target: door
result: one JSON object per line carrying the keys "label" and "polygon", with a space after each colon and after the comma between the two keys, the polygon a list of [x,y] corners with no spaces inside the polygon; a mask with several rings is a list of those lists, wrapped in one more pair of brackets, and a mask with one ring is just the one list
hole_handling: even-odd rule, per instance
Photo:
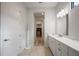
{"label": "door", "polygon": [[[14,47],[16,47],[16,44],[14,45],[15,42],[14,40],[16,39],[14,37],[13,35],[15,35],[16,36],[15,33],[16,31],[14,32],[15,29],[14,29],[14,27],[12,27],[12,24],[14,25],[12,22],[13,22],[11,19],[8,18],[8,19],[6,17],[4,18],[4,17],[1,17],[1,55],[5,55],[6,57],[8,55],[10,56],[10,55],[17,55],[15,54],[15,50]],[[11,20],[11,21],[10,20]],[[9,21],[10,21],[10,22]]]}
{"label": "door", "polygon": [[56,49],[55,53],[56,51],[56,56],[61,56],[62,54],[61,43],[59,41],[55,40],[56,45],[55,49]]}
{"label": "door", "polygon": [[36,37],[42,37],[42,28],[36,28]]}
{"label": "door", "polygon": [[[17,35],[16,36],[17,33],[15,27],[17,28],[19,28],[15,25],[18,24],[16,20],[14,20],[14,16],[12,19],[13,14],[11,10],[11,9],[10,5],[3,3],[1,5],[1,55],[9,56],[12,55],[16,55],[16,51],[15,47],[17,47],[17,44],[15,44],[15,40],[16,42],[15,38]],[[17,39],[17,38],[16,37],[16,39]]]}

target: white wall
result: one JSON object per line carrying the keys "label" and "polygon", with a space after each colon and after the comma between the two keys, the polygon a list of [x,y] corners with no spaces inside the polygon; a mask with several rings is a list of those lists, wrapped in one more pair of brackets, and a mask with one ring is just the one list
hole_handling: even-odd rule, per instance
{"label": "white wall", "polygon": [[[8,56],[12,55],[16,55],[22,51],[26,46],[26,45],[25,42],[26,44],[27,34],[27,12],[25,11],[27,11],[22,3],[10,3],[12,2],[8,3],[10,2],[4,3],[2,1],[1,6],[1,55],[10,55]],[[4,39],[8,39],[9,40],[5,42]]]}
{"label": "white wall", "polygon": [[69,38],[76,40],[79,40],[79,6],[78,6],[74,8],[70,11],[69,16]]}
{"label": "white wall", "polygon": [[34,25],[35,24],[34,21],[35,20],[34,17],[34,13],[37,12],[45,12],[44,26],[45,30],[44,28],[45,34],[45,46],[47,46],[46,42],[47,40],[46,41],[47,37],[47,33],[53,34],[54,32],[55,34],[55,12],[54,8],[28,8],[27,12],[28,10],[28,28],[29,26],[28,31],[28,35],[29,33],[28,38],[28,48],[32,47],[34,44],[34,39],[35,35],[33,34],[35,34],[35,30]]}

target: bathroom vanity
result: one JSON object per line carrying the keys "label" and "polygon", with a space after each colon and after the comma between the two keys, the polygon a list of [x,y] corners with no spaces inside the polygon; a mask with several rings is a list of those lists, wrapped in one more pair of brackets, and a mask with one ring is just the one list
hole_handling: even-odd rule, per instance
{"label": "bathroom vanity", "polygon": [[52,52],[54,56],[79,56],[79,41],[70,39],[65,37],[61,37],[57,35],[55,35],[49,34],[48,37],[48,45]]}
{"label": "bathroom vanity", "polygon": [[[52,52],[55,56],[79,56],[79,25],[78,27],[79,23],[79,5],[70,10],[69,8],[67,11],[68,13],[61,17],[57,17],[56,22],[57,22],[56,25],[56,30],[55,28],[56,32],[55,30],[56,33],[54,33],[58,35],[56,35],[48,34],[48,42],[47,40],[48,44],[48,45]],[[59,11],[57,15],[60,13],[61,12],[63,14],[61,11],[62,11],[62,7],[60,12]],[[65,10],[64,8],[63,10]],[[65,37],[66,36],[68,37]]]}

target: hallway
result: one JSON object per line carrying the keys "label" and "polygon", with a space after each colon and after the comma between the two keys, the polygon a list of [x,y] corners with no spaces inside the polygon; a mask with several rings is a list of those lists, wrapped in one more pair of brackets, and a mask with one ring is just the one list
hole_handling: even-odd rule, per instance
{"label": "hallway", "polygon": [[24,51],[23,52],[18,55],[20,56],[52,56],[53,55],[50,50],[49,48],[45,48],[44,46],[34,46],[33,48],[29,49],[24,49]]}

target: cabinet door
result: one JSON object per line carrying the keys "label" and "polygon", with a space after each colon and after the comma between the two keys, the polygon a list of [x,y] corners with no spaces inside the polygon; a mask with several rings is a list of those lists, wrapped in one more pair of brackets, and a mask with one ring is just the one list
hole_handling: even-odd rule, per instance
{"label": "cabinet door", "polygon": [[68,54],[68,47],[64,44],[58,41],[56,41],[56,50],[57,56],[67,56]]}
{"label": "cabinet door", "polygon": [[53,53],[53,40],[50,36],[49,38],[49,47]]}
{"label": "cabinet door", "polygon": [[56,51],[55,47],[56,47],[55,43],[55,39],[53,37],[51,43],[52,41],[52,51],[55,56],[55,49]]}
{"label": "cabinet door", "polygon": [[54,39],[51,37],[47,38],[49,39],[48,42],[49,47],[51,50],[54,56],[55,54],[55,39]]}
{"label": "cabinet door", "polygon": [[52,43],[51,42],[51,37],[49,35],[48,42],[48,46],[50,49],[51,50]]}
{"label": "cabinet door", "polygon": [[79,56],[79,51],[77,51],[69,47],[69,56]]}
{"label": "cabinet door", "polygon": [[62,56],[67,56],[68,54],[68,46],[64,45],[66,44],[61,43],[61,44]]}
{"label": "cabinet door", "polygon": [[56,48],[56,54],[57,56],[61,56],[62,55],[61,48],[61,43],[60,42],[56,40],[56,45],[55,50]]}

